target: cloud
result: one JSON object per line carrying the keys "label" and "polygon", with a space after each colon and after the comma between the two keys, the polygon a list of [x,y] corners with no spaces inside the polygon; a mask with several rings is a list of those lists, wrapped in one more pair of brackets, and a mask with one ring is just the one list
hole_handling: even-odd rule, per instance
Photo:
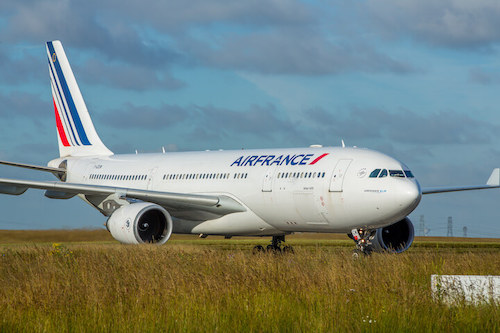
{"label": "cloud", "polygon": [[[5,44],[0,44],[0,83],[9,86],[26,84],[28,82],[37,82],[47,78],[48,75],[47,64],[43,57],[44,53],[40,53],[38,56],[34,54],[38,49],[35,50],[31,47],[21,46],[15,46],[3,43]],[[41,52],[42,48],[40,44],[39,49]],[[15,53],[17,55],[12,55],[11,53]]]}
{"label": "cloud", "polygon": [[249,147],[248,142],[263,144],[267,146],[284,146],[301,143],[304,138],[299,126],[283,115],[272,105],[253,105],[243,111],[238,111],[210,106],[199,106],[193,105],[185,107],[164,104],[157,107],[141,106],[127,104],[118,109],[106,111],[104,115],[99,117],[100,121],[107,126],[121,130],[132,130],[150,133],[154,130],[158,133],[166,133],[166,140],[177,143],[188,142],[190,148],[199,149],[208,145],[213,146]]}
{"label": "cloud", "polygon": [[498,138],[500,131],[500,126],[476,119],[466,114],[449,111],[445,111],[429,114],[421,114],[408,110],[400,110],[396,112],[390,112],[378,109],[364,109],[354,108],[349,112],[338,114],[330,113],[323,109],[310,109],[305,112],[304,117],[309,120],[309,125],[321,136],[325,137],[330,133],[346,138],[355,139],[375,139],[398,144],[419,144],[428,145],[478,143],[490,143],[493,138]]}
{"label": "cloud", "polygon": [[268,137],[278,129],[288,132],[294,131],[294,126],[287,118],[283,119],[274,105],[269,104],[263,106],[255,105],[251,105],[247,110],[240,112],[230,110],[211,106],[200,107],[196,107],[195,111],[199,118],[202,119],[202,123],[208,128],[215,128],[219,127],[222,131],[229,130],[235,133],[245,134],[248,133],[254,133]]}
{"label": "cloud", "polygon": [[264,0],[242,1],[220,0],[207,1],[203,0],[191,0],[188,7],[184,1],[180,0],[163,1],[147,0],[141,2],[131,1],[115,1],[106,1],[103,5],[109,11],[117,11],[130,17],[140,22],[147,22],[156,28],[162,30],[166,29],[173,30],[199,25],[210,26],[215,22],[228,24],[269,26],[282,25],[291,25],[307,23],[314,19],[314,15],[309,6],[299,1],[293,0]]}
{"label": "cloud", "polygon": [[496,72],[487,72],[480,68],[473,68],[469,70],[468,77],[469,82],[487,86],[492,85],[496,85],[500,84],[500,74]]}
{"label": "cloud", "polygon": [[[213,25],[261,26],[291,25],[310,21],[312,16],[306,5],[294,0],[259,0],[247,2],[238,2],[223,0],[212,1],[194,0],[187,7],[184,1],[177,0],[165,2],[150,0],[145,0],[139,3],[135,1],[100,1],[92,0],[81,2],[58,0],[24,1],[5,0],[1,5],[5,8],[4,17],[7,23],[1,35],[10,42],[22,40],[37,43],[47,40],[60,39],[71,46],[103,53],[111,59],[118,59],[131,63],[139,63],[145,66],[157,66],[166,65],[182,57],[176,49],[164,40],[169,40],[176,44],[175,38],[181,38],[190,30],[203,27],[206,31]],[[150,40],[151,33],[160,35]]]}
{"label": "cloud", "polygon": [[[11,43],[21,40],[37,43],[44,40],[61,39],[66,46],[100,55],[107,62],[116,61],[142,68],[150,68],[160,72],[174,65],[187,66],[203,66],[255,72],[300,75],[320,75],[341,73],[346,71],[406,73],[414,71],[413,67],[404,60],[395,59],[378,50],[365,39],[333,29],[322,22],[320,9],[313,5],[293,0],[261,0],[238,2],[223,0],[210,1],[194,0],[187,6],[180,0],[165,2],[147,0],[139,3],[130,1],[111,1],[102,3],[95,0],[80,2],[57,0],[45,0],[29,2],[6,0],[6,27],[0,35]],[[168,85],[176,85],[175,79],[169,78],[164,82]]]}
{"label": "cloud", "polygon": [[116,63],[105,63],[96,59],[92,59],[81,65],[74,71],[79,73],[78,77],[94,84],[101,84],[115,88],[119,88],[127,90],[141,91],[148,90],[166,90],[164,89],[172,90],[181,88],[184,84],[179,80],[173,77],[164,71],[160,72],[150,68]]}
{"label": "cloud", "polygon": [[430,44],[455,48],[488,48],[500,42],[500,2],[493,0],[445,0],[441,1],[423,0],[408,0],[404,1],[394,0],[369,0],[364,8],[377,29],[385,35],[394,37],[399,35],[403,38],[409,37]]}
{"label": "cloud", "polygon": [[118,7],[116,11],[100,11],[102,3],[96,1],[80,2],[57,0],[45,0],[19,3],[9,0],[4,4],[8,13],[6,17],[7,23],[0,36],[11,43],[15,43],[21,40],[32,43],[38,43],[49,40],[60,39],[65,45],[86,50],[92,50],[99,54],[103,54],[109,59],[116,59],[130,63],[134,63],[154,67],[163,66],[176,56],[175,50],[161,45],[146,46],[136,24],[127,19],[127,15],[121,17]]}
{"label": "cloud", "polygon": [[138,106],[128,103],[118,109],[109,110],[103,113],[99,118],[101,122],[113,128],[126,129],[139,129],[156,130],[169,128],[188,119],[190,115],[190,111],[178,106],[163,104],[158,107],[143,105],[145,106]]}
{"label": "cloud", "polygon": [[[405,154],[404,147],[427,157],[432,157],[431,146],[462,144],[488,144],[499,137],[500,126],[476,119],[467,114],[449,111],[442,111],[430,114],[422,114],[409,110],[400,110],[393,112],[377,109],[369,109],[354,108],[341,112],[333,112],[320,108],[306,110],[297,118],[292,119],[278,110],[274,105],[253,105],[242,111],[233,110],[211,106],[199,106],[193,105],[186,107],[171,105],[162,105],[158,107],[140,107],[129,104],[118,109],[107,112],[99,118],[104,125],[122,130],[134,130],[138,133],[162,133],[166,142],[187,143],[190,149],[199,149],[208,145],[231,148],[249,146],[248,142],[259,147],[303,146],[313,143],[326,143],[335,144],[331,138],[344,139],[352,144],[362,145],[389,152],[396,152],[407,159],[413,154]],[[186,145],[182,144],[179,149],[186,149]]]}
{"label": "cloud", "polygon": [[249,34],[227,36],[217,45],[204,44],[196,40],[189,49],[204,65],[227,69],[232,69],[271,74],[320,75],[336,74],[349,71],[372,72],[385,72],[406,73],[414,71],[411,65],[392,58],[379,52],[368,44],[350,41],[332,42],[324,35],[315,29],[301,28],[288,28],[267,32],[261,32]]}
{"label": "cloud", "polygon": [[46,111],[51,109],[51,103],[41,98],[37,94],[17,91],[7,93],[0,93],[0,118],[5,118],[7,119],[23,117],[27,117],[36,121],[40,120],[40,115],[47,115]]}

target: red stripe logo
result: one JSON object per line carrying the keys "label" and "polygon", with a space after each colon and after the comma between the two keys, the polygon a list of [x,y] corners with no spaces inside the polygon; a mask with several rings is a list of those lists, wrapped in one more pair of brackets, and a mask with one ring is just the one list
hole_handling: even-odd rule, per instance
{"label": "red stripe logo", "polygon": [[324,154],[323,154],[318,157],[309,164],[309,165],[313,165],[323,158],[329,154],[330,153],[326,153]]}
{"label": "red stripe logo", "polygon": [[62,124],[57,107],[54,98],[53,100],[55,113],[56,121],[57,128],[59,136],[63,145],[63,146],[67,147],[70,146],[70,145],[68,141]]}

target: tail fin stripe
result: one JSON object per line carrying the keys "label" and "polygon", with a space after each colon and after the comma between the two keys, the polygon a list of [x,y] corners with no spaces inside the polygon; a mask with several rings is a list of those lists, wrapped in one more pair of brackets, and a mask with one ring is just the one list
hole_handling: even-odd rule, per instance
{"label": "tail fin stripe", "polygon": [[72,138],[71,133],[70,125],[65,117],[64,112],[63,114],[60,110],[64,110],[64,106],[62,103],[60,99],[60,97],[56,91],[56,87],[51,76],[51,86],[52,90],[53,100],[57,109],[58,114],[59,118],[61,121],[62,128],[68,140],[70,146],[76,146],[74,138]]}
{"label": "tail fin stripe", "polygon": [[[77,111],[66,81],[57,57],[55,57],[52,61],[56,70],[58,78],[61,84],[63,92],[64,92],[64,96],[68,104],[71,114],[72,119],[75,125],[79,137],[81,142],[85,145],[92,145],[88,139]],[[54,54],[55,52],[52,42],[48,42],[48,46],[51,54]]]}
{"label": "tail fin stripe", "polygon": [[60,157],[75,156],[75,157],[92,156],[110,156],[114,154],[103,143],[97,133],[73,72],[61,42],[57,40],[46,42],[46,55],[48,59],[50,81],[54,107],[57,136]]}
{"label": "tail fin stripe", "polygon": [[[50,58],[49,61],[49,66],[52,82],[54,83],[56,96],[59,103],[58,104],[62,107],[63,111],[64,109],[63,118],[67,128],[71,131],[67,133],[70,134],[70,138],[73,143],[74,140],[79,147],[80,145],[77,139],[72,125],[69,119],[68,113],[64,101],[63,96],[61,93],[59,85],[57,81],[57,77],[55,75],[53,71],[52,65],[50,62]],[[72,145],[76,145],[75,144],[72,143]]]}
{"label": "tail fin stripe", "polygon": [[71,145],[69,143],[68,141],[60,118],[58,109],[56,105],[55,99],[53,100],[54,104],[54,107],[56,120],[56,124],[59,136],[63,145],[63,146],[67,147]]}
{"label": "tail fin stripe", "polygon": [[76,146],[81,146],[81,140],[79,139],[76,131],[74,122],[72,120],[71,115],[69,110],[69,106],[67,101],[62,90],[62,85],[60,79],[61,76],[56,75],[55,70],[56,72],[55,64],[53,64],[49,55],[49,66],[52,77],[51,77],[56,89],[55,90],[58,103],[60,109],[64,111],[61,115],[65,126],[70,131],[66,131],[69,135],[71,141],[71,145]]}

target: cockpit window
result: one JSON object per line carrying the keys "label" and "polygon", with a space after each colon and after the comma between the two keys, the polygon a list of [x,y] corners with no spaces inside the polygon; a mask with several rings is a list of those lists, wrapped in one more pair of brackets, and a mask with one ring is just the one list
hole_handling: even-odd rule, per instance
{"label": "cockpit window", "polygon": [[402,170],[389,170],[389,173],[391,177],[396,177],[405,178],[405,175]]}
{"label": "cockpit window", "polygon": [[410,178],[414,178],[414,176],[410,170],[396,170],[378,169],[374,169],[370,174],[369,178],[383,178],[388,176],[400,178],[406,178],[404,177]]}
{"label": "cockpit window", "polygon": [[372,171],[369,177],[370,178],[377,178],[377,177],[379,174],[381,170],[382,169],[376,169]]}
{"label": "cockpit window", "polygon": [[414,176],[410,170],[404,170],[404,172],[407,178],[414,178]]}

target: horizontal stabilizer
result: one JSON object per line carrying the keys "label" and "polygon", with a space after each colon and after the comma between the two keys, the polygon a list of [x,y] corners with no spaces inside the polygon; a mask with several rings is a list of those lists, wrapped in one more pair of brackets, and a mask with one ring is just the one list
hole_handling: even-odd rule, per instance
{"label": "horizontal stabilizer", "polygon": [[0,164],[11,166],[24,168],[41,171],[48,172],[50,172],[60,179],[65,179],[66,171],[66,169],[60,168],[55,168],[51,167],[34,165],[22,163],[5,161],[0,161]]}

